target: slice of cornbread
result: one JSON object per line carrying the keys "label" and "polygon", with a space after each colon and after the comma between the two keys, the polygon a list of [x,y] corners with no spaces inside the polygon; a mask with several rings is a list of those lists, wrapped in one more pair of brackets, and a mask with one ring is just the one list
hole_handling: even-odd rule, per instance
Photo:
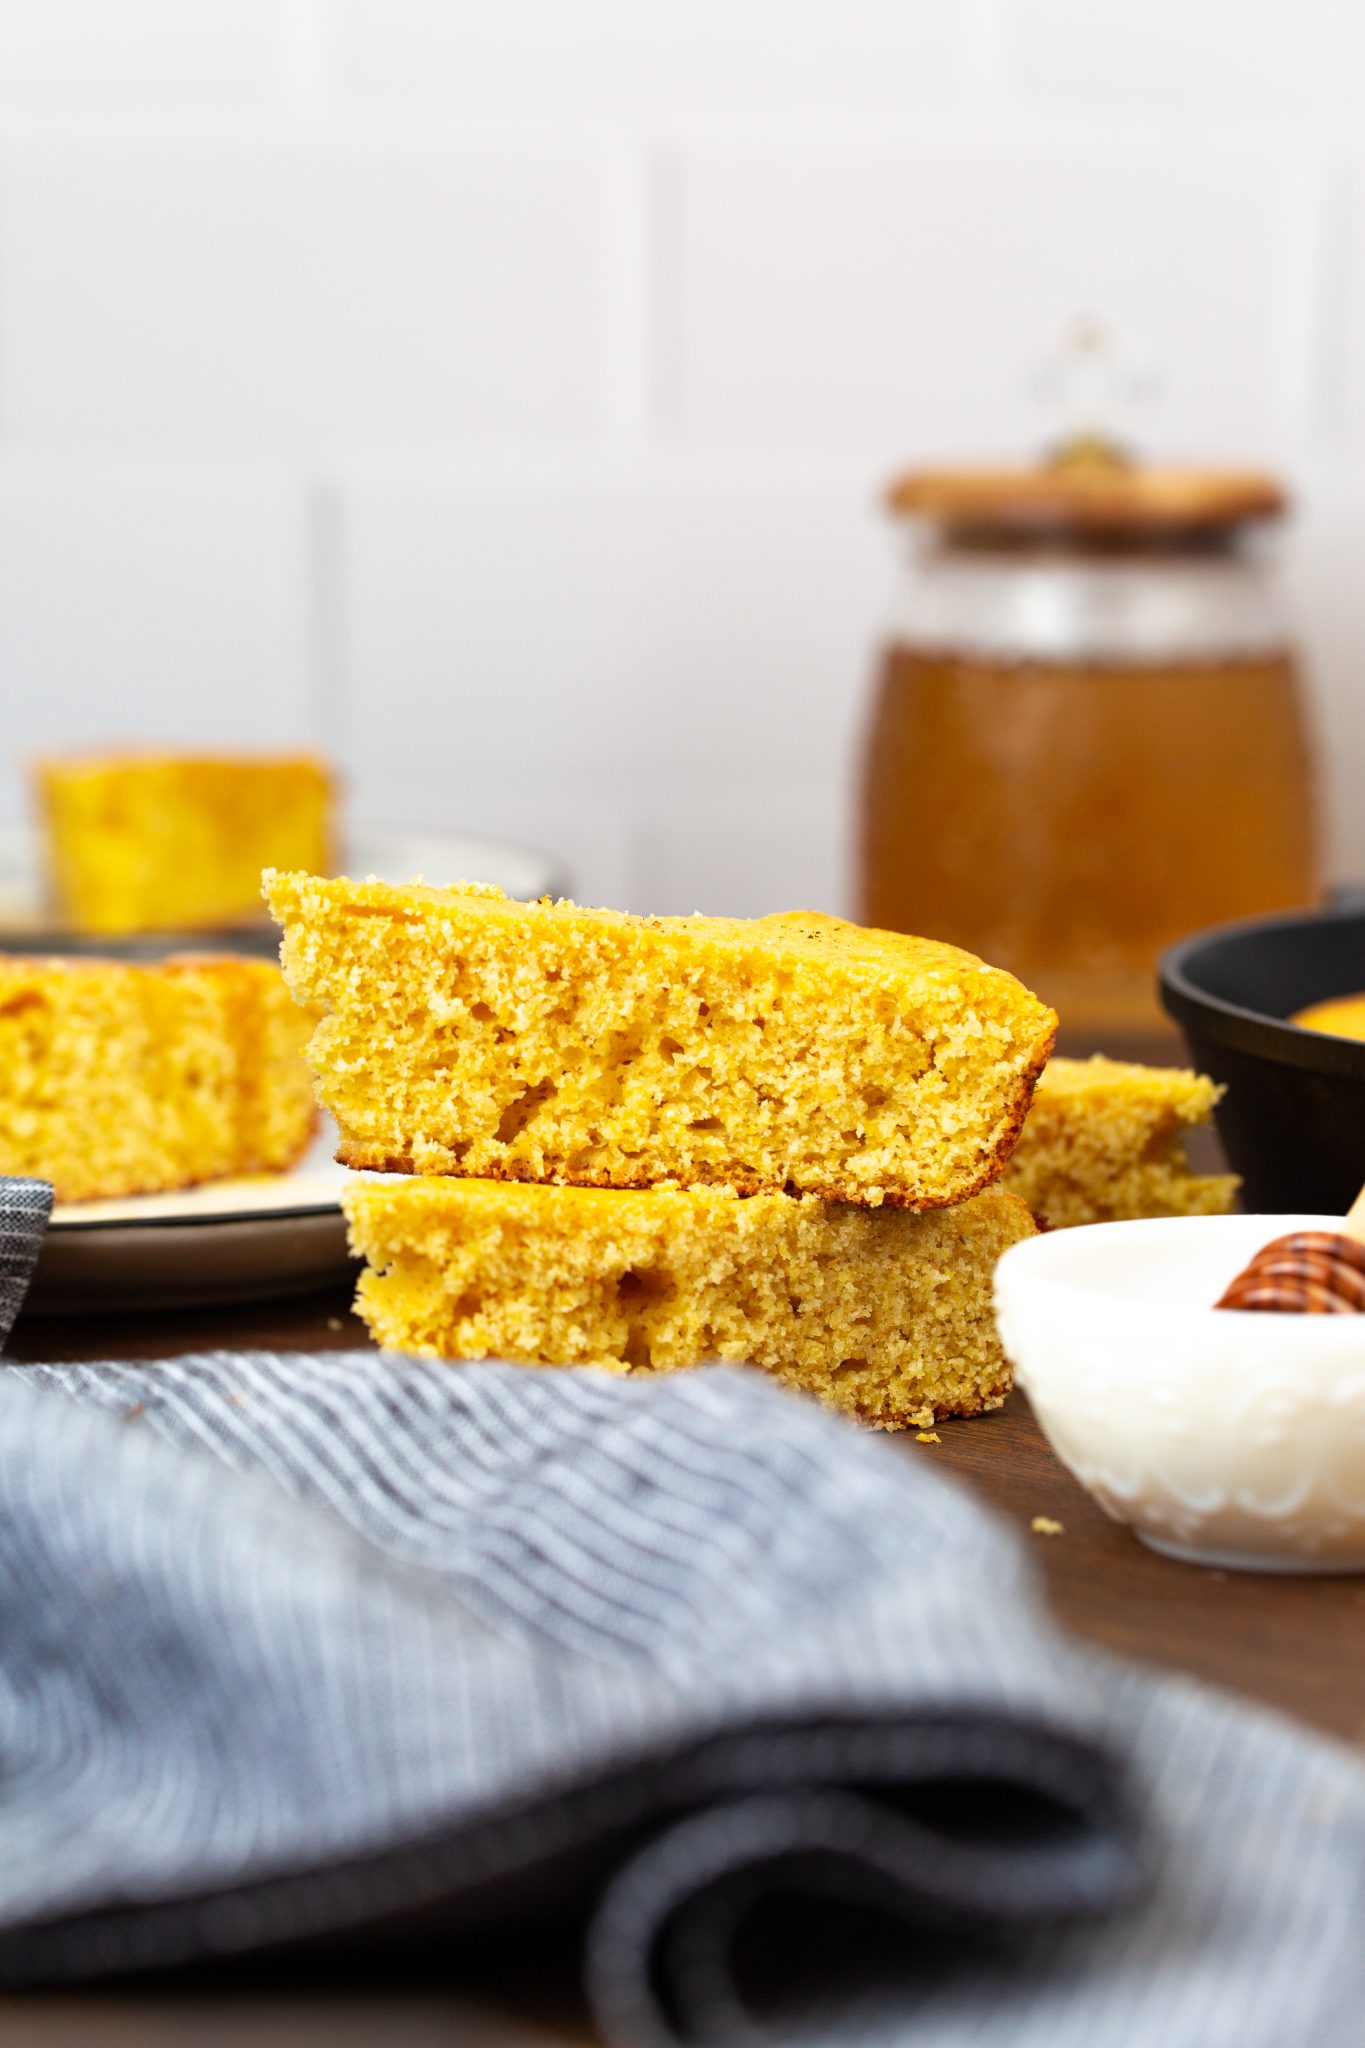
{"label": "slice of cornbread", "polygon": [[1005,1173],[1004,1184],[1053,1228],[1145,1217],[1227,1213],[1232,1209],[1240,1182],[1235,1174],[1201,1175],[1190,1171],[1185,1148],[1190,1129],[1207,1123],[1221,1090],[1208,1078],[1188,1070],[1155,1068],[1096,1056],[1090,1060],[1052,1059],[1041,1077],[1028,1118]]}
{"label": "slice of cornbread", "polygon": [[560,902],[515,903],[491,887],[431,888],[268,874],[265,895],[285,934],[281,962],[297,998],[326,1014],[308,1049],[322,1099],[341,1127],[340,1159],[353,1167],[623,1187],[673,1181],[929,1208],[959,1202],[997,1177],[1021,1124],[1056,1024],[1052,1012],[1011,977],[954,948],[802,913],[750,921],[637,917]]}
{"label": "slice of cornbread", "polygon": [[1010,1383],[991,1308],[991,1280],[998,1255],[1035,1228],[1023,1204],[995,1189],[951,1210],[918,1215],[774,1193],[743,1197],[715,1188],[635,1191],[516,1186],[452,1178],[410,1178],[391,1182],[359,1181],[342,1196],[354,1247],[368,1262],[356,1306],[382,1346],[457,1360],[487,1356],[540,1364],[593,1364],[616,1370],[665,1370],[711,1360],[750,1362],[875,1426],[897,1429],[999,1406]]}
{"label": "slice of cornbread", "polygon": [[184,956],[149,966],[85,959],[0,956],[0,1171],[50,1180],[61,1200],[78,1201],[176,1188],[223,1176],[285,1169],[305,1150],[317,1114],[301,1048],[311,1022],[292,1001],[274,964],[232,957]]}
{"label": "slice of cornbread", "polygon": [[307,754],[245,756],[168,754],[52,759],[37,765],[36,780],[46,835],[47,865],[58,914],[74,929],[103,934],[211,928],[258,917],[261,870],[273,864],[326,870],[331,861],[333,795],[329,773],[321,761]]}

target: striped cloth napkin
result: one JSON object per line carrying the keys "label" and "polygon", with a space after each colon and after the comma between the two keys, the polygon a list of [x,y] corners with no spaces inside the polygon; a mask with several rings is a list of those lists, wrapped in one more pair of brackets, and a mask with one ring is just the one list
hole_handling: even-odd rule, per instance
{"label": "striped cloth napkin", "polygon": [[[154,1365],[14,1366],[0,1374],[0,1984],[58,1984],[308,1941],[331,1941],[337,1970],[357,1942],[555,1915],[582,1930],[585,1981],[604,2036],[620,2044],[930,2043],[946,2048],[1351,2048],[1361,2037],[1365,1776],[1349,1753],[1191,1684],[1142,1675],[1070,1648],[1050,1627],[1013,1536],[931,1469],[759,1378],[723,1367],[650,1380],[361,1356],[215,1352]],[[12,1317],[47,1214],[33,1183],[0,1182],[0,1321]]]}

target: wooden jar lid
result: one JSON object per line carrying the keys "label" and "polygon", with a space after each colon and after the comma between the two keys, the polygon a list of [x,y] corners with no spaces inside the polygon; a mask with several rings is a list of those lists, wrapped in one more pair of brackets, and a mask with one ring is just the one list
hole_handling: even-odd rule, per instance
{"label": "wooden jar lid", "polygon": [[1031,467],[919,469],[903,474],[888,488],[887,503],[895,513],[923,518],[951,528],[1026,533],[1130,534],[1136,536],[1209,532],[1281,516],[1288,506],[1285,492],[1273,477],[1263,472],[1141,466],[1129,463],[1104,443],[1077,442],[1049,462]]}

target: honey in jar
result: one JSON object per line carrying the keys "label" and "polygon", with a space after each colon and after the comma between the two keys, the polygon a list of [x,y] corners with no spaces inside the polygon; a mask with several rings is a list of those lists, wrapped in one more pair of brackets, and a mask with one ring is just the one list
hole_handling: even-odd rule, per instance
{"label": "honey in jar", "polygon": [[885,648],[866,749],[861,827],[861,916],[870,924],[947,939],[1011,970],[1057,1007],[1068,1035],[1121,1037],[1160,1025],[1153,974],[1160,951],[1181,935],[1227,919],[1314,903],[1319,895],[1313,776],[1296,658],[1282,613],[1268,531],[1284,509],[1274,480],[1256,475],[1140,469],[1101,449],[1033,470],[915,472],[893,487],[890,504],[907,529],[911,558],[903,609]]}

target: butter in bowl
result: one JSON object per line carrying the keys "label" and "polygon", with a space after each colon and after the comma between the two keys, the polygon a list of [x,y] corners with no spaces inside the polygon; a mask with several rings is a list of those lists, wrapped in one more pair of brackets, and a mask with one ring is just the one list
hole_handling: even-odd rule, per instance
{"label": "butter in bowl", "polygon": [[1182,1217],[1094,1225],[1027,1240],[1004,1253],[994,1283],[1002,1344],[1055,1452],[1104,1509],[1160,1552],[1204,1565],[1277,1572],[1365,1571],[1365,1314],[1274,1314],[1215,1305],[1270,1241],[1294,1232],[1341,1232],[1340,1215]]}

